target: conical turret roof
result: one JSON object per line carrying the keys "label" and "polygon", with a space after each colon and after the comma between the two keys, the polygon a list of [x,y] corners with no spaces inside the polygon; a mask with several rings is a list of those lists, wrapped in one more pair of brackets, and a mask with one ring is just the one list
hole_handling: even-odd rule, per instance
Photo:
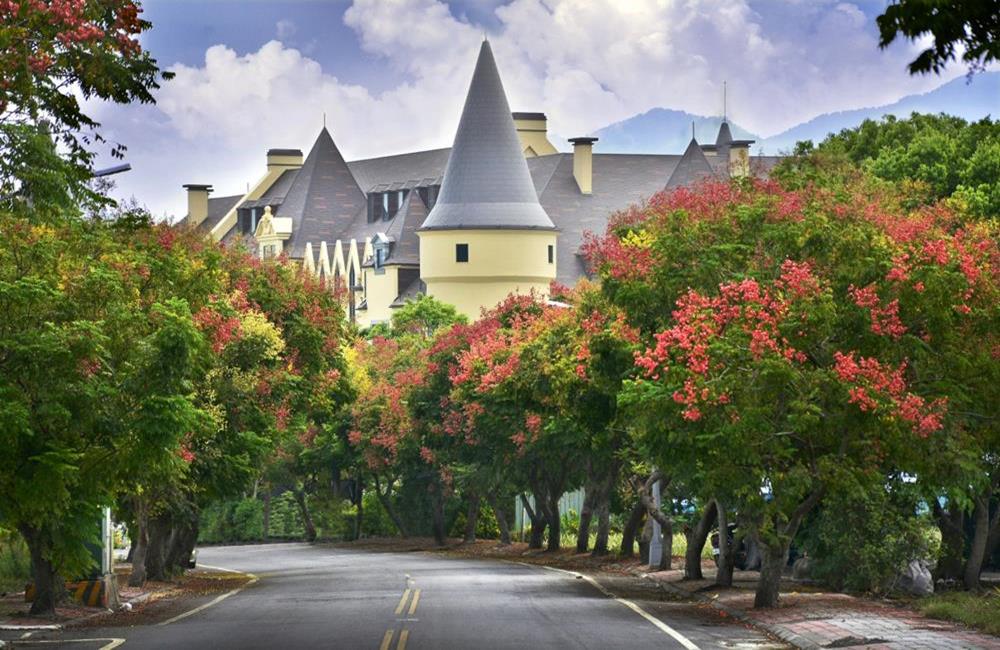
{"label": "conical turret roof", "polygon": [[721,124],[715,143],[717,147],[730,145],[733,141],[733,137],[728,122],[724,120]]}
{"label": "conical turret roof", "polygon": [[714,175],[713,170],[697,141],[693,137],[666,184],[665,189],[670,190],[683,186],[689,186],[703,179]]}
{"label": "conical turret roof", "polygon": [[497,67],[488,41],[483,41],[437,201],[422,226],[421,230],[484,229],[555,229],[554,225],[540,204],[523,153]]}

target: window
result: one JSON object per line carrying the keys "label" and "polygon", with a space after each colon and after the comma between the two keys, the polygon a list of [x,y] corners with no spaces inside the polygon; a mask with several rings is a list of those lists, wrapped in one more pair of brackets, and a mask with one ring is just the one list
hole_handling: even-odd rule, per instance
{"label": "window", "polygon": [[383,206],[383,212],[384,218],[388,218],[389,214],[389,193],[387,192],[382,194]]}
{"label": "window", "polygon": [[456,244],[456,262],[464,263],[469,261],[469,247],[467,243]]}
{"label": "window", "polygon": [[554,245],[548,245],[548,263],[553,265],[554,261]]}
{"label": "window", "polygon": [[277,254],[277,246],[274,244],[269,244],[262,247],[262,257],[266,259],[275,257]]}
{"label": "window", "polygon": [[385,274],[384,264],[387,256],[387,248],[381,244],[374,247],[374,257],[373,262],[374,272],[377,274]]}

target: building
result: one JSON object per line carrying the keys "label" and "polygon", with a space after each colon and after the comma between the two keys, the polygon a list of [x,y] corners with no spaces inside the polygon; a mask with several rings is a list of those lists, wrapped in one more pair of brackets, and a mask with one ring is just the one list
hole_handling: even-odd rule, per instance
{"label": "building", "polygon": [[[306,156],[296,149],[269,149],[264,176],[243,195],[210,198],[211,185],[186,185],[189,207],[184,221],[224,243],[244,239],[262,256],[287,255],[323,277],[348,288],[350,317],[362,326],[390,320],[392,311],[420,293],[432,294],[473,318],[512,292],[547,292],[552,280],[571,286],[587,272],[580,251],[585,232],[603,232],[611,215],[662,190],[693,184],[703,178],[741,176],[750,173],[750,141],[733,139],[725,121],[714,144],[701,145],[693,138],[682,155],[594,153],[595,137],[571,138],[572,153],[560,153],[549,141],[544,113],[511,113],[489,42],[483,42],[452,147],[346,162],[325,126]],[[759,160],[766,168],[774,158]]]}

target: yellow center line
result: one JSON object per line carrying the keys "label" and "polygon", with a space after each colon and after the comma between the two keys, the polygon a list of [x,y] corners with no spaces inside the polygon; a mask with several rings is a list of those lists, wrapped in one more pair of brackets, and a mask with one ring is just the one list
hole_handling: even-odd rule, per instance
{"label": "yellow center line", "polygon": [[396,616],[401,615],[404,610],[411,591],[408,587],[403,593],[402,597],[395,611]]}
{"label": "yellow center line", "polygon": [[394,634],[394,630],[390,629],[386,631],[380,646],[380,650],[389,650],[392,639]]}
{"label": "yellow center line", "polygon": [[397,650],[405,650],[406,645],[408,639],[409,631],[405,629],[401,631],[400,636],[398,641]]}
{"label": "yellow center line", "polygon": [[421,592],[420,589],[416,589],[414,592],[412,601],[409,610],[408,615],[412,616],[414,614],[418,604]]}

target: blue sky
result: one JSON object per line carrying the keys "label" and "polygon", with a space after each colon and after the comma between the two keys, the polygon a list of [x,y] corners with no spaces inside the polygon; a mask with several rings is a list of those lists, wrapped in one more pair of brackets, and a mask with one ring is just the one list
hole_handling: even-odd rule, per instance
{"label": "blue sky", "polygon": [[184,213],[183,183],[214,183],[218,195],[237,193],[263,173],[264,151],[270,147],[308,148],[319,132],[324,114],[335,139],[348,159],[450,145],[480,40],[489,34],[513,110],[547,112],[554,142],[584,134],[658,106],[707,115],[721,113],[721,82],[728,82],[730,118],[762,136],[774,134],[825,112],[890,103],[907,94],[927,91],[965,72],[957,65],[941,77],[909,77],[904,68],[918,46],[901,42],[881,52],[873,19],[884,9],[885,1],[795,0],[477,0],[447,3],[435,0],[145,0],[145,17],[154,24],[143,43],[176,78],[157,92],[158,105],[138,107],[94,106],[107,136],[126,145],[133,171],[118,178],[121,195],[134,195],[159,215]]}

